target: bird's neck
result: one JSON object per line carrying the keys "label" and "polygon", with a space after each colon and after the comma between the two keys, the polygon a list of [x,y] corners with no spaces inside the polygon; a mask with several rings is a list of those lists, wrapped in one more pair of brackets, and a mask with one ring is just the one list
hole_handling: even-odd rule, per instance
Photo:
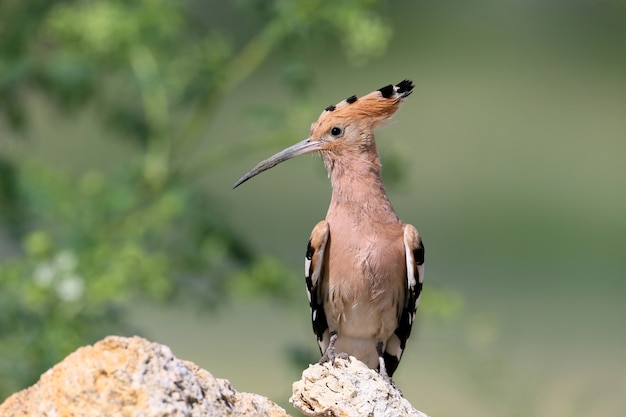
{"label": "bird's neck", "polygon": [[332,187],[332,195],[328,213],[340,212],[355,218],[376,218],[382,221],[398,222],[398,218],[390,202],[384,187],[381,176],[381,167],[377,153],[373,156],[355,156],[351,158],[343,158],[339,161],[328,161],[327,166]]}

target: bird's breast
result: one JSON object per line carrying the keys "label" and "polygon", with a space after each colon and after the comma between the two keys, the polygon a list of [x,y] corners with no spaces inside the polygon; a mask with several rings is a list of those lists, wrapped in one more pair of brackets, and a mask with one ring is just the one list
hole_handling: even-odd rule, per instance
{"label": "bird's breast", "polygon": [[406,274],[401,225],[389,224],[382,233],[363,224],[358,228],[335,227],[331,226],[324,284],[322,290],[325,296],[325,307],[331,328],[336,326],[340,335],[351,337],[371,337],[380,338],[391,334],[397,328],[400,301],[404,300]]}

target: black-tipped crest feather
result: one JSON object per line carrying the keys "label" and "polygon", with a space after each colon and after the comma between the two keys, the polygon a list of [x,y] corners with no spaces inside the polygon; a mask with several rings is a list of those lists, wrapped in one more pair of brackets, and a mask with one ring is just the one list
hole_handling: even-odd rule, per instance
{"label": "black-tipped crest feather", "polygon": [[388,99],[392,97],[394,92],[394,90],[393,85],[389,84],[389,85],[382,87],[379,89],[378,90],[384,98]]}
{"label": "black-tipped crest feather", "polygon": [[403,97],[410,95],[414,87],[414,85],[411,80],[405,79],[397,84],[397,93],[403,95]]}

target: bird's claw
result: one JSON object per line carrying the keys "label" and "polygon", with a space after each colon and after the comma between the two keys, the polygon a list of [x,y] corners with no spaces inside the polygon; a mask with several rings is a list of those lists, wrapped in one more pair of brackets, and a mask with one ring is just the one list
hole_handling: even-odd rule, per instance
{"label": "bird's claw", "polygon": [[322,356],[318,363],[319,364],[323,364],[327,362],[331,362],[331,363],[334,367],[335,361],[338,357],[339,358],[346,360],[349,362],[351,362],[350,356],[347,353],[343,352],[337,352],[336,353],[334,349],[327,349],[325,353]]}
{"label": "bird's claw", "polygon": [[381,375],[385,381],[391,385],[395,388],[397,389],[397,387],[391,377],[384,373],[385,374],[381,374]]}

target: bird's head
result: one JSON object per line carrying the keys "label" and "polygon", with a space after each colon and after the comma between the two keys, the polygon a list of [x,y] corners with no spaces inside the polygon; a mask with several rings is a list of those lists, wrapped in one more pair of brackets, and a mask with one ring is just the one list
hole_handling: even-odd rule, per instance
{"label": "bird's head", "polygon": [[414,86],[410,80],[404,80],[395,85],[388,85],[359,98],[352,96],[335,105],[331,105],[324,110],[316,122],[312,124],[309,137],[274,155],[261,162],[236,182],[232,187],[235,188],[251,178],[287,160],[300,155],[316,152],[320,154],[328,167],[334,160],[343,156],[357,155],[375,151],[373,130],[391,117],[398,109],[406,97],[411,94]]}

